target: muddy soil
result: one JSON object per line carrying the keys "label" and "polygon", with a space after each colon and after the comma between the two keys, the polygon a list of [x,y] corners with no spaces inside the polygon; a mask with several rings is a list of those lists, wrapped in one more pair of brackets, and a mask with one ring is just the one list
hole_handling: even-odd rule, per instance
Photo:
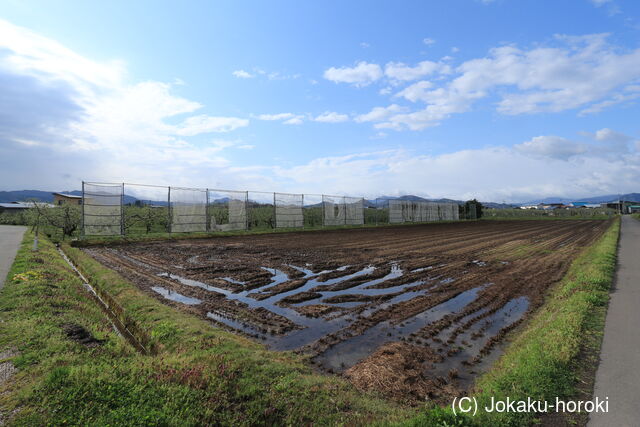
{"label": "muddy soil", "polygon": [[84,249],[102,263],[120,272],[150,294],[169,305],[202,316],[227,329],[259,339],[275,350],[294,350],[310,354],[314,364],[326,371],[344,374],[360,389],[373,389],[403,401],[422,402],[427,398],[443,401],[470,388],[476,375],[486,370],[500,354],[506,333],[524,321],[543,301],[548,288],[562,278],[573,258],[607,229],[608,221],[573,220],[569,221],[491,221],[265,235],[144,243]]}

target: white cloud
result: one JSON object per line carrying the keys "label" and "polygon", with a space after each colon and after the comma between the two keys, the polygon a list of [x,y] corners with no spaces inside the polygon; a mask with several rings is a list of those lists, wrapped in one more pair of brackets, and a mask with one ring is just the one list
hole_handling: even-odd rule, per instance
{"label": "white cloud", "polygon": [[428,46],[435,44],[437,42],[434,39],[430,38],[424,38],[423,41],[424,44]]}
{"label": "white cloud", "polygon": [[407,111],[407,107],[402,107],[396,104],[393,104],[387,107],[375,107],[368,113],[356,116],[354,120],[361,123],[364,122],[377,122],[385,120],[392,115],[400,112]]}
{"label": "white cloud", "polygon": [[280,113],[276,114],[262,114],[257,117],[261,120],[272,121],[282,121],[283,124],[292,125],[298,125],[303,123],[305,116],[301,114],[287,113]]}
{"label": "white cloud", "polygon": [[589,139],[585,142],[580,142],[571,140],[557,136],[538,136],[533,138],[529,141],[515,145],[514,149],[524,154],[541,158],[550,158],[560,160],[567,160],[578,157],[592,157],[618,159],[631,153],[629,143],[634,140],[632,137],[608,128],[603,128],[593,133],[585,132],[579,133]]}
{"label": "white cloud", "polygon": [[365,42],[361,42],[360,45],[360,47],[365,48],[369,48],[370,46],[370,44]]}
{"label": "white cloud", "polygon": [[452,47],[451,50],[452,53],[457,53],[461,50],[457,47]]}
{"label": "white cloud", "polygon": [[533,114],[547,112],[558,112],[580,108],[581,115],[599,112],[613,105],[627,103],[640,98],[640,49],[627,51],[607,43],[607,34],[594,34],[583,36],[556,36],[550,46],[537,45],[529,50],[510,45],[491,49],[486,57],[467,60],[452,70],[441,62],[423,61],[413,68],[404,64],[388,63],[384,73],[393,81],[408,81],[432,75],[430,80],[421,80],[405,88],[395,95],[416,103],[423,103],[424,107],[410,113],[393,116],[386,122],[376,124],[377,128],[406,129],[419,130],[436,125],[453,114],[468,112],[475,102],[481,99],[497,96],[497,112],[508,115]]}
{"label": "white cloud", "polygon": [[357,87],[365,86],[380,79],[383,75],[382,69],[378,64],[368,63],[362,60],[353,67],[342,67],[338,68],[332,67],[328,69],[324,72],[324,78],[337,83],[347,83],[352,84]]}
{"label": "white cloud", "polygon": [[182,136],[192,136],[204,133],[219,132],[229,132],[239,128],[248,126],[249,122],[247,119],[243,119],[232,117],[218,117],[203,115],[188,117],[181,125],[179,129],[176,133]]}
{"label": "white cloud", "polygon": [[611,3],[612,0],[589,0],[597,7],[599,7],[605,4],[610,3]]}
{"label": "white cloud", "polygon": [[[174,95],[173,84],[154,81],[130,82],[122,61],[98,62],[79,55],[57,42],[0,19],[0,98],[13,100],[10,109],[0,107],[0,182],[11,183],[20,182],[30,186],[56,185],[75,188],[82,179],[131,180],[146,182],[166,182],[167,177],[174,177],[177,185],[187,183],[187,174],[210,173],[217,168],[228,168],[228,161],[220,155],[227,145],[216,143],[208,144],[193,136],[209,133],[229,132],[248,125],[248,119],[205,114],[201,103]],[[31,164],[43,173],[26,173],[15,167],[18,163]],[[56,172],[45,166],[52,161],[56,164]],[[189,169],[194,173],[183,173]]]}
{"label": "white cloud", "polygon": [[299,125],[303,123],[304,116],[302,115],[296,115],[289,119],[284,121],[283,124],[290,125]]}
{"label": "white cloud", "polygon": [[251,78],[255,77],[255,75],[248,72],[244,70],[237,70],[235,71],[231,74],[238,78],[245,78],[243,79]]}
{"label": "white cloud", "polygon": [[410,67],[403,63],[396,63],[390,62],[385,67],[385,75],[392,79],[403,81],[408,81],[418,79],[418,78],[438,73],[446,74],[450,72],[450,67],[446,64],[429,61],[422,61],[414,67]]}
{"label": "white cloud", "polygon": [[434,84],[429,81],[420,81],[409,86],[404,89],[395,95],[404,98],[412,102],[421,101],[430,102],[430,99],[434,99],[432,95],[435,94],[429,89],[433,88]]}
{"label": "white cloud", "polygon": [[288,119],[294,117],[294,113],[279,113],[277,114],[262,114],[258,116],[259,119],[268,121],[283,120]]}
{"label": "white cloud", "polygon": [[[418,194],[436,198],[447,197],[465,200],[475,197],[485,201],[505,201],[524,202],[544,196],[573,197],[582,197],[623,192],[637,191],[637,184],[640,180],[640,155],[638,151],[625,153],[614,157],[603,155],[590,142],[585,143],[586,149],[575,148],[576,143],[557,136],[544,136],[531,139],[533,145],[539,144],[547,149],[523,149],[520,144],[513,147],[493,147],[465,150],[436,155],[417,155],[411,151],[393,150],[318,158],[304,164],[286,168],[281,167],[275,168],[274,173],[281,179],[292,182],[291,191],[324,192],[331,191],[338,194],[362,195],[368,197],[384,194]],[[567,143],[576,154],[566,155],[561,152]]]}
{"label": "white cloud", "polygon": [[632,140],[633,138],[629,136],[613,130],[608,128],[603,128],[603,129],[596,131],[594,137],[597,141],[622,143],[626,143]]}
{"label": "white cloud", "polygon": [[349,116],[345,114],[341,114],[334,112],[326,112],[313,119],[318,122],[331,123],[336,123],[348,121]]}
{"label": "white cloud", "polygon": [[537,136],[530,140],[515,146],[515,149],[525,154],[543,158],[549,158],[563,160],[567,160],[570,158],[587,152],[587,145],[556,136]]}

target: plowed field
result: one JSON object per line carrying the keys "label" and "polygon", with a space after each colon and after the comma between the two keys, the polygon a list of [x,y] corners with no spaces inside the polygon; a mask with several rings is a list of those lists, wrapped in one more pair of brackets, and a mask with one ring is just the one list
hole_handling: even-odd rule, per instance
{"label": "plowed field", "polygon": [[564,276],[567,267],[580,250],[593,242],[609,225],[608,221],[573,220],[569,221],[487,221],[345,230],[272,234],[132,244],[85,249],[100,262],[120,272],[147,293],[176,308],[194,313],[224,328],[256,338],[275,350],[294,350],[310,354],[313,363],[323,370],[343,374],[361,389],[376,390],[396,398],[410,401],[441,400],[463,392],[478,373],[486,369],[499,355],[505,334],[526,319],[543,301],[548,288]]}

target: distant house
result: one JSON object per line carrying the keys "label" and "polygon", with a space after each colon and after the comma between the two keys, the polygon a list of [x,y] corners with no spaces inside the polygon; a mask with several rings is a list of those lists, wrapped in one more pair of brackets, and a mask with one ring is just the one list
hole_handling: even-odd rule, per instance
{"label": "distant house", "polygon": [[69,194],[57,193],[53,193],[54,199],[54,205],[61,206],[66,204],[77,205],[82,205],[82,196],[71,195]]}
{"label": "distant house", "polygon": [[11,213],[15,213],[24,211],[28,209],[33,205],[28,203],[22,202],[11,202],[9,203],[0,203],[0,213],[7,212]]}
{"label": "distant house", "polygon": [[552,210],[556,209],[565,208],[566,206],[562,203],[541,203],[538,205],[538,209],[547,210]]}
{"label": "distant house", "polygon": [[599,208],[600,206],[601,205],[597,203],[579,202],[573,202],[569,204],[570,207],[577,208]]}
{"label": "distant house", "polygon": [[640,213],[640,205],[630,205],[632,206],[628,206],[629,213]]}
{"label": "distant house", "polygon": [[[0,203],[0,213],[6,212],[11,213],[15,213],[22,212],[33,207],[35,202],[21,202],[13,201],[15,202],[4,203]],[[42,203],[38,202],[38,206],[45,206],[50,207],[54,205],[51,205],[46,203]]]}

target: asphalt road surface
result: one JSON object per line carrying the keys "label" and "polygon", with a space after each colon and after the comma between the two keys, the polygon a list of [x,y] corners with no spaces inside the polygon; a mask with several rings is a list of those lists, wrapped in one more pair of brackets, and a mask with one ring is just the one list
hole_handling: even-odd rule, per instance
{"label": "asphalt road surface", "polygon": [[601,361],[597,371],[594,396],[604,400],[608,396],[609,408],[608,413],[592,413],[588,425],[589,427],[612,426],[640,426],[640,221],[628,216],[623,216],[616,277],[607,314],[602,348],[600,357]]}
{"label": "asphalt road surface", "polygon": [[28,227],[18,226],[0,225],[0,289],[3,287],[6,277],[21,243],[25,231]]}

